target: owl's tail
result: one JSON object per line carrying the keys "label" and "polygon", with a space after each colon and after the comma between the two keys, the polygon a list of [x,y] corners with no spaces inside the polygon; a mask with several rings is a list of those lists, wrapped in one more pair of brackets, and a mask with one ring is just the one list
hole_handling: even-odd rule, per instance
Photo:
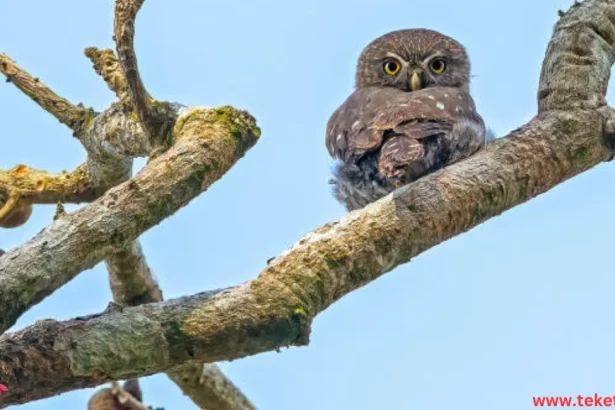
{"label": "owl's tail", "polygon": [[332,190],[335,197],[340,203],[344,204],[348,211],[358,209],[385,196],[394,190],[394,186],[380,175],[376,155],[367,155],[356,162],[352,161],[347,162],[337,161],[334,166],[333,171],[333,178],[329,181],[333,186]]}

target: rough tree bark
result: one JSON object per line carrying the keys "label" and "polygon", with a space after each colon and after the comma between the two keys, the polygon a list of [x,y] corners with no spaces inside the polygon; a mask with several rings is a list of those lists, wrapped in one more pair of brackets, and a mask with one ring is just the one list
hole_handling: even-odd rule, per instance
{"label": "rough tree bark", "polygon": [[[538,96],[538,114],[533,120],[468,159],[419,180],[370,205],[309,233],[290,249],[270,262],[255,280],[229,289],[211,291],[168,301],[114,309],[93,316],[61,322],[51,320],[41,321],[21,331],[0,337],[0,381],[11,387],[0,407],[36,399],[113,380],[162,372],[193,363],[234,359],[287,346],[308,344],[311,320],[338,299],[428,249],[546,191],[576,175],[613,158],[615,115],[604,99],[611,69],[615,59],[615,0],[587,0],[573,5],[557,22],[544,60]],[[87,191],[105,192],[79,212],[61,217],[32,240],[0,257],[0,325],[5,331],[19,315],[86,268],[106,259],[116,283],[115,300],[128,305],[154,301],[157,297],[131,299],[133,280],[151,290],[151,276],[136,242],[140,234],[166,218],[221,177],[256,140],[258,133],[253,118],[232,108],[213,110],[191,110],[151,100],[140,80],[126,80],[123,93],[116,91],[123,103],[102,114],[68,114],[80,134],[90,135],[97,119],[108,116],[104,123],[117,126],[115,134],[98,131],[101,138],[124,153],[123,159],[132,155],[155,155],[141,173],[111,188],[101,189],[90,173],[86,175]],[[117,35],[120,62],[127,79],[138,74],[132,43],[134,16],[140,5],[118,0],[132,15],[115,21],[128,21],[126,30]],[[19,198],[29,198],[31,203],[43,202],[36,178],[16,183],[10,171],[0,182]],[[67,197],[81,199],[84,184],[72,190]],[[130,152],[134,146],[148,146],[147,152]],[[93,121],[74,120],[82,115],[93,115]],[[49,196],[62,196],[62,189],[54,188]],[[134,115],[125,114],[127,104],[133,104]],[[139,128],[145,124],[146,132],[125,131]],[[123,276],[113,271],[134,272]]]}
{"label": "rough tree bark", "polygon": [[[157,102],[148,96],[139,77],[132,43],[134,36],[134,19],[143,2],[117,1],[116,7],[115,29],[118,48],[123,61],[118,61],[112,50],[99,50],[92,47],[85,49],[85,54],[93,62],[95,71],[101,75],[113,92],[118,96],[120,103],[100,114],[72,104],[57,95],[42,83],[22,70],[6,56],[0,54],[0,70],[19,88],[62,122],[72,128],[88,153],[87,162],[72,173],[54,176],[19,165],[9,172],[0,171],[0,187],[4,194],[0,196],[0,225],[7,228],[22,225],[30,216],[32,203],[73,202],[91,201],[99,197],[109,188],[130,179],[133,158],[139,156],[155,156],[168,148],[172,141],[171,128],[176,125],[178,105]],[[135,241],[117,247],[106,259],[114,301],[121,306],[133,306],[141,303],[162,301],[162,293],[153,277],[139,243]],[[168,375],[198,406],[212,410],[253,409],[251,404],[214,364],[192,363],[172,370]],[[240,148],[230,155],[241,156]],[[200,110],[193,110],[189,115],[196,114]],[[23,307],[13,304],[17,310]],[[135,92],[130,88],[136,84]]]}

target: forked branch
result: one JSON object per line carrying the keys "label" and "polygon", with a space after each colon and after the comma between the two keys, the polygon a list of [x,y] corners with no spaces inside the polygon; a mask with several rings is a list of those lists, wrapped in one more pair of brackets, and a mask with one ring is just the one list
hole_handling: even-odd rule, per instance
{"label": "forked branch", "polygon": [[5,54],[0,53],[0,72],[6,76],[7,81],[12,83],[25,94],[29,97],[45,110],[51,114],[61,122],[76,132],[88,121],[91,116],[91,111],[80,105],[75,105],[55,93],[38,79],[33,77],[20,67]]}
{"label": "forked branch", "polygon": [[[128,2],[118,4],[119,19],[119,31],[125,34],[127,20],[122,20],[122,16],[129,18],[129,36],[118,36],[120,48],[125,51],[122,55],[134,63],[134,71],[126,70],[132,80],[137,79],[142,92],[135,95],[144,97],[145,103],[152,103],[152,122],[145,122],[134,112],[127,83],[119,62],[111,50],[100,50],[92,47],[85,50],[85,54],[92,62],[96,71],[120,99],[122,110],[116,104],[101,114],[88,110],[86,118],[75,131],[75,135],[82,142],[88,153],[88,162],[73,174],[80,177],[76,182],[72,175],[64,174],[60,180],[44,172],[34,171],[25,166],[20,166],[10,172],[0,172],[0,227],[13,227],[25,222],[31,213],[33,203],[45,203],[51,198],[63,202],[82,198],[84,187],[89,192],[86,200],[95,200],[108,189],[129,179],[133,157],[159,154],[170,146],[172,126],[176,123],[178,106],[166,103],[155,102],[147,96],[136,69],[136,58],[132,49],[132,38],[134,34],[134,17],[142,2],[136,2],[134,10]],[[142,252],[137,239],[120,245],[106,258],[115,302],[126,307],[147,302],[162,301],[162,295]],[[197,403],[206,403],[207,409],[226,410],[254,409],[252,405],[214,364],[197,364],[200,369],[195,383],[194,366],[185,366],[172,371],[173,380]],[[212,119],[226,125],[238,144],[227,145],[233,150],[227,154],[240,156],[255,141],[243,136],[245,118],[240,113],[237,117],[231,108],[218,111],[222,116]],[[181,126],[185,125],[189,118],[191,123],[189,129],[207,131],[213,120],[208,116],[198,116],[203,110],[186,111]],[[28,285],[26,276],[17,281],[12,281],[13,289]],[[215,141],[212,145],[205,136],[202,140],[206,148],[221,149]],[[227,166],[223,146],[221,159],[222,163],[213,162],[222,170]],[[22,69],[17,76],[10,76],[19,80],[31,78]],[[36,303],[39,297],[34,289],[29,303]],[[249,135],[258,134],[257,128],[245,130]],[[179,145],[187,142],[176,135]],[[63,213],[58,219],[68,217]],[[129,49],[121,46],[129,43]]]}

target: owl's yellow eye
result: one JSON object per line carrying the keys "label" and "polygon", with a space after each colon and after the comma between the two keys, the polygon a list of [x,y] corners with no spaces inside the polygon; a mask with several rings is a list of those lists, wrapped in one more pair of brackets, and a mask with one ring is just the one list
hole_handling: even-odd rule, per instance
{"label": "owl's yellow eye", "polygon": [[388,75],[392,76],[397,74],[400,70],[401,69],[401,65],[398,61],[393,59],[390,59],[385,61],[383,66],[384,72]]}
{"label": "owl's yellow eye", "polygon": [[436,74],[440,74],[444,72],[446,68],[446,61],[442,58],[437,58],[433,60],[432,60],[429,65],[431,70]]}

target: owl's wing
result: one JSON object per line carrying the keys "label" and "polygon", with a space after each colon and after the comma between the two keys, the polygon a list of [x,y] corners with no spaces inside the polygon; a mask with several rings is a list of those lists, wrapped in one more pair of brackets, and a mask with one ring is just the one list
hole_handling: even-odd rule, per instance
{"label": "owl's wing", "polygon": [[376,111],[374,111],[373,97],[377,97],[378,94],[374,88],[360,89],[351,94],[343,104],[333,113],[328,122],[326,136],[326,145],[329,152],[332,157],[341,159],[345,161],[351,158],[360,156],[364,153],[379,146],[382,141],[382,133],[377,129],[369,129],[368,126]]}
{"label": "owl's wing", "polygon": [[404,175],[407,165],[412,162],[422,158],[425,153],[423,143],[416,139],[407,137],[404,135],[394,135],[383,144],[380,154],[378,164],[378,168],[381,174],[390,179],[395,179]]}
{"label": "owl's wing", "polygon": [[[381,147],[386,134],[402,135],[409,139],[419,140],[430,136],[444,133],[450,131],[457,117],[461,114],[460,110],[463,103],[458,90],[446,88],[434,88],[411,92],[406,92],[390,87],[367,87],[356,90],[332,115],[327,126],[326,144],[331,156],[345,160],[360,157],[367,152]],[[411,152],[416,144],[407,141],[403,143]]]}

